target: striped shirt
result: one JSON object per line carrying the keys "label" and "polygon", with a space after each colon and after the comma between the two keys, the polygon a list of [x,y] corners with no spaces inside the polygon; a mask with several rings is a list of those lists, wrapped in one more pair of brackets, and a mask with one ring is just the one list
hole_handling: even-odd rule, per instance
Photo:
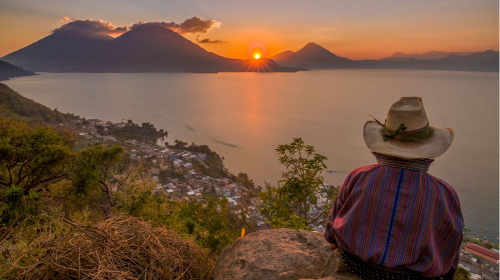
{"label": "striped shirt", "polygon": [[460,246],[462,239],[462,231],[464,224],[458,196],[452,187],[442,180],[427,173],[429,167],[433,160],[429,159],[410,160],[374,153],[378,164],[360,167],[351,171],[341,187],[327,222],[325,237],[330,243],[337,244],[339,248],[357,256],[364,261],[395,272],[412,271],[424,277],[432,277],[446,274],[451,269],[455,269],[458,263]]}

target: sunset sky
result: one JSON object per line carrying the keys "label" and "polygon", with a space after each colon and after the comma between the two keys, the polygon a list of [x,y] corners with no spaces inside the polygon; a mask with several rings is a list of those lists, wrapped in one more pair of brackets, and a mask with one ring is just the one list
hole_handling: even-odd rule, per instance
{"label": "sunset sky", "polygon": [[107,21],[115,27],[129,27],[138,22],[162,22],[180,24],[196,15],[212,25],[202,32],[188,31],[181,33],[187,38],[200,44],[203,48],[223,56],[237,58],[248,58],[253,47],[261,47],[268,57],[286,50],[296,51],[309,42],[316,42],[338,55],[354,59],[384,58],[398,51],[406,53],[424,53],[432,50],[473,52],[499,48],[499,4],[497,0],[380,0],[376,1],[368,0],[252,0],[246,1],[224,0],[147,0],[143,1],[129,0],[98,1],[94,0],[79,1],[59,0],[0,0],[0,57],[30,44],[50,34],[54,29],[59,28],[70,19],[89,19]]}

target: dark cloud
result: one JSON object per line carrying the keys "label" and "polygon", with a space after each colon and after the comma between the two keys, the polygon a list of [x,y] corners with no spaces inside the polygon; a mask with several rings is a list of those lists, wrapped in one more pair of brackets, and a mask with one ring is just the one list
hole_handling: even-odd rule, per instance
{"label": "dark cloud", "polygon": [[200,37],[202,36],[198,35],[196,38],[196,40],[198,43],[211,44],[221,44],[226,43],[226,41],[216,40],[211,40],[210,38],[206,38],[202,39]]}
{"label": "dark cloud", "polygon": [[67,31],[85,32],[98,33],[112,35],[118,35],[128,31],[128,27],[124,26],[125,27],[116,27],[110,22],[99,20],[85,19],[87,20],[74,20],[64,16],[61,20],[62,23],[69,22],[56,29],[52,32]]}
{"label": "dark cloud", "polygon": [[195,17],[188,19],[183,22],[179,24],[172,22],[169,23],[165,22],[152,22],[148,23],[143,21],[137,23],[131,26],[131,30],[141,25],[146,24],[152,24],[159,25],[172,30],[180,34],[197,33],[204,33],[202,34],[208,33],[209,30],[213,28],[219,28],[221,23],[214,20],[204,20],[199,17]]}
{"label": "dark cloud", "polygon": [[221,24],[220,23],[213,20],[203,20],[202,18],[198,17],[193,17],[193,18],[185,20],[184,22],[180,24],[180,25],[182,32],[187,33],[208,33],[209,30],[213,28],[219,28]]}
{"label": "dark cloud", "polygon": [[[78,19],[74,20],[66,16],[59,21],[64,25],[52,31],[54,32],[65,31],[88,32],[112,35],[119,35],[129,30],[145,24],[152,24],[159,25],[172,30],[180,34],[196,33],[201,34],[207,34],[211,28],[219,28],[221,24],[214,20],[204,20],[199,17],[190,18],[179,24],[172,22],[169,23],[165,22],[149,22],[141,21],[130,26],[116,27],[110,22],[99,20],[86,19],[84,20]],[[204,38],[202,41],[208,41],[200,43],[222,43],[221,41],[217,40],[213,42]]]}

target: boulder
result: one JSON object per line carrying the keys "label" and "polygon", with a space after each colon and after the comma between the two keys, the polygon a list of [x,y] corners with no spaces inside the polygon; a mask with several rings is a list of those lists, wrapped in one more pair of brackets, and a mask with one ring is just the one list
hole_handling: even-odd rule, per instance
{"label": "boulder", "polygon": [[341,264],[339,252],[332,253],[329,243],[325,241],[323,234],[303,230],[281,229],[273,229],[271,230],[263,230],[252,233],[242,238],[238,238],[233,244],[227,247],[221,252],[214,271],[214,280],[247,280],[254,279],[279,280],[316,279],[332,279],[341,280],[360,279],[346,270]]}

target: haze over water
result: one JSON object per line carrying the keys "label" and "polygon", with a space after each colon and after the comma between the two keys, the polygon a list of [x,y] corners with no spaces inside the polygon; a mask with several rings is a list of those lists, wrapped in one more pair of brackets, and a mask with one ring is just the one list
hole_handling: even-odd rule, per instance
{"label": "haze over water", "polygon": [[118,122],[130,119],[137,123],[148,122],[169,132],[168,142],[178,139],[191,143],[206,144],[225,158],[225,164],[232,173],[247,172],[260,186],[265,181],[275,184],[283,170],[274,150],[280,144],[290,143],[294,137],[302,137],[307,143],[316,147],[317,152],[328,157],[328,169],[334,169],[333,173],[324,173],[326,183],[340,185],[350,170],[356,167],[376,163],[374,158],[363,142],[362,127],[371,114],[383,122],[390,105],[402,96],[422,96],[431,125],[454,128],[455,141],[449,150],[431,165],[430,173],[445,180],[455,188],[460,197],[467,228],[473,229],[473,233],[496,240],[499,224],[499,145],[499,78],[498,73],[394,70],[326,70],[288,73],[169,74],[165,73],[151,74],[47,74],[10,80],[5,83],[21,94],[47,106],[89,118],[96,118]]}

